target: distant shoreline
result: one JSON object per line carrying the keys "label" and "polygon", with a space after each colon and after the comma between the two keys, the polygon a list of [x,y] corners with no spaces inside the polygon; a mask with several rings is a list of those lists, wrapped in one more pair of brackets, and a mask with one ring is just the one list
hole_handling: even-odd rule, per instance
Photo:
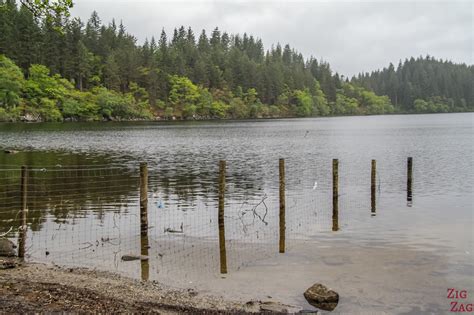
{"label": "distant shoreline", "polygon": [[418,115],[448,114],[474,113],[474,111],[454,111],[452,112],[441,113],[433,112],[421,113],[405,112],[378,114],[369,114],[347,115],[338,115],[316,116],[296,117],[292,116],[284,117],[272,117],[250,118],[209,118],[199,119],[201,118],[193,119],[123,119],[101,120],[93,120],[89,121],[85,120],[66,120],[53,122],[47,121],[26,121],[22,120],[16,121],[0,121],[0,123],[11,124],[41,124],[45,123],[50,124],[73,123],[94,123],[98,124],[105,123],[119,123],[142,122],[162,122],[166,123],[179,122],[207,122],[230,121],[260,121],[275,120],[298,119],[321,118],[359,117],[377,116]]}

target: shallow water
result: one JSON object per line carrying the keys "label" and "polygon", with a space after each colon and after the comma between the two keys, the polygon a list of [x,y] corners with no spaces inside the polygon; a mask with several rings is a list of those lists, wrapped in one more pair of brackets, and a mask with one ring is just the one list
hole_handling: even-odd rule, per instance
{"label": "shallow water", "polygon": [[[278,298],[298,306],[307,307],[301,294],[312,283],[323,280],[346,295],[337,310],[349,313],[355,302],[374,312],[386,309],[388,313],[433,312],[448,311],[444,286],[453,285],[464,286],[474,297],[473,270],[473,113],[428,115],[380,116],[224,122],[118,123],[24,124],[0,124],[0,179],[0,235],[10,230],[9,237],[16,240],[19,200],[19,165],[29,165],[27,258],[31,260],[112,270],[134,277],[160,281],[178,286],[192,286],[211,293],[236,292],[235,298],[249,299],[253,296]],[[227,182],[225,220],[229,273],[224,280],[219,275],[219,252],[217,240],[217,212],[218,162],[221,158],[227,161]],[[278,158],[285,158],[286,167],[287,229],[287,254],[278,254]],[[145,160],[149,165],[148,239],[141,239],[138,202],[139,181],[138,164]],[[331,163],[333,158],[339,158],[339,231],[332,231]],[[370,159],[377,159],[376,211],[370,209]],[[407,202],[407,159],[410,155],[414,160],[413,201]],[[120,261],[122,254],[149,254],[149,263]],[[403,275],[408,269],[417,276],[418,282]],[[373,276],[365,269],[369,262],[378,273]],[[398,251],[401,255],[388,267],[387,257],[395,257]],[[3,149],[17,149],[19,153],[5,154]],[[403,296],[412,302],[400,306]],[[369,293],[378,294],[377,304]],[[416,305],[414,297],[423,297]],[[150,248],[140,248],[145,241]],[[391,298],[395,293],[401,300]]]}

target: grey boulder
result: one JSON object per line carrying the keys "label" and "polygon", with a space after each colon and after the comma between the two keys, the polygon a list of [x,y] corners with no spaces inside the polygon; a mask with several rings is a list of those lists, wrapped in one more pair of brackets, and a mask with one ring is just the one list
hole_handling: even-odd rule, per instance
{"label": "grey boulder", "polygon": [[16,246],[13,242],[8,239],[4,238],[0,238],[0,257],[11,257],[16,256],[16,249],[15,251]]}

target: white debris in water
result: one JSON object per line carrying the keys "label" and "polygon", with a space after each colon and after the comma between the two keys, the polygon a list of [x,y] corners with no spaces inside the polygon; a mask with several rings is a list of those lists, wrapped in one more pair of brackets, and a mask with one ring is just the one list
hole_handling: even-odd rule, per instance
{"label": "white debris in water", "polygon": [[314,191],[317,187],[317,181],[315,181],[313,188]]}

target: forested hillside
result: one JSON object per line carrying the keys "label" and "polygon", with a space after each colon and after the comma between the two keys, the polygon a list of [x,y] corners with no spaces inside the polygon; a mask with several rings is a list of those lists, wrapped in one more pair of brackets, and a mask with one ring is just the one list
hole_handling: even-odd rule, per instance
{"label": "forested hillside", "polygon": [[463,64],[455,64],[449,61],[436,60],[435,58],[427,56],[426,58],[420,57],[416,59],[412,58],[399,64],[396,69],[392,64],[380,71],[363,74],[353,78],[351,82],[371,90],[378,94],[388,95],[396,108],[404,112],[433,112],[470,111],[474,110],[474,67]]}
{"label": "forested hillside", "polygon": [[[204,30],[197,34],[190,28],[179,27],[169,36],[162,30],[158,39],[152,38],[139,45],[135,37],[127,33],[124,24],[113,21],[107,24],[102,23],[97,13],[93,12],[89,20],[85,23],[76,18],[35,19],[26,7],[17,5],[14,0],[0,0],[0,54],[5,55],[0,58],[0,120],[30,119],[47,121],[54,120],[94,120],[170,118],[190,119],[284,117],[373,114],[419,111],[427,112],[433,109],[414,105],[418,98],[430,101],[437,96],[451,105],[435,111],[472,110],[472,94],[463,87],[461,92],[452,97],[448,94],[435,95],[415,93],[405,94],[407,90],[399,88],[407,84],[416,91],[416,81],[404,81],[406,76],[400,75],[395,95],[385,82],[385,71],[355,78],[350,82],[332,71],[328,63],[312,58],[305,60],[302,55],[287,45],[283,47],[278,44],[266,50],[261,40],[250,35],[229,34],[216,28],[209,35]],[[451,65],[458,84],[467,85],[472,79],[472,67]],[[457,75],[458,68],[467,69],[468,75]],[[431,72],[427,71],[423,83],[429,83]],[[409,78],[417,78],[420,74],[410,72]],[[452,73],[443,79],[451,84]]]}

